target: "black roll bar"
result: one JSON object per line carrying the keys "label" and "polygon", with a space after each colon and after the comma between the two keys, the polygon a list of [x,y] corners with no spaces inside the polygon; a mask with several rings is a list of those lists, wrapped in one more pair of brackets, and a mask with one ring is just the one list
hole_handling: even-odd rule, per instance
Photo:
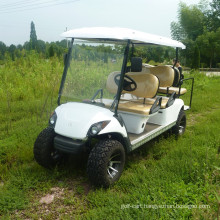
{"label": "black roll bar", "polygon": [[173,69],[175,67],[177,62],[178,62],[178,46],[176,49],[176,59],[173,65]]}
{"label": "black roll bar", "polygon": [[191,91],[190,99],[190,103],[189,108],[191,109],[192,100],[193,92],[194,83],[194,79],[195,78],[191,77],[189,78],[188,78],[180,80],[179,86],[179,90],[178,97],[180,96],[181,87],[183,83],[183,81],[192,80]]}

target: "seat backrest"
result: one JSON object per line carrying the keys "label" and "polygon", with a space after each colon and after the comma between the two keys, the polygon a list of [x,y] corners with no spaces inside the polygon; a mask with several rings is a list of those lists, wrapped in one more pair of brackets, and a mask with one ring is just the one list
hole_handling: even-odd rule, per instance
{"label": "seat backrest", "polygon": [[120,74],[122,73],[120,71],[116,71],[111,73],[110,73],[107,79],[106,86],[106,88],[110,93],[115,94],[117,93],[118,86],[115,82],[115,77]]}
{"label": "seat backrest", "polygon": [[174,69],[170,66],[145,66],[142,68],[142,72],[145,73],[152,74],[158,77],[158,78],[160,82],[160,86],[163,87],[169,87],[173,85],[175,76]]}
{"label": "seat backrest", "polygon": [[147,98],[152,98],[156,96],[159,86],[159,82],[158,78],[154,75],[152,74],[148,74],[137,72],[130,72],[126,74],[130,77],[136,82],[137,86],[136,90],[129,92],[130,91],[126,91],[126,93],[129,93],[138,97]]}
{"label": "seat backrest", "polygon": [[[140,97],[145,98],[152,98],[156,96],[159,86],[159,81],[157,77],[155,75],[151,74],[147,74],[140,72],[130,72],[125,74],[127,75],[133,79],[136,83],[137,84],[137,88],[133,91],[127,91],[123,90],[122,93],[122,94],[127,93]],[[114,94],[116,94],[118,86],[117,85],[114,80],[117,75],[121,73],[118,71],[111,73],[108,78],[107,81],[106,87],[108,91]]]}
{"label": "seat backrest", "polygon": [[178,87],[180,79],[180,73],[177,67],[174,67],[174,75],[175,73],[174,77],[174,81],[172,86],[174,87]]}

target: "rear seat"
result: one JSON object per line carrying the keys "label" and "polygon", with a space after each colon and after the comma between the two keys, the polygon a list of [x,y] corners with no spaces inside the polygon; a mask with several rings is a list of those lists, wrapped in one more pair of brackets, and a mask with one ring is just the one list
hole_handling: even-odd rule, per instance
{"label": "rear seat", "polygon": [[180,74],[178,69],[174,67],[174,68],[171,66],[155,66],[153,67],[143,64],[142,72],[146,73],[150,73],[155,75],[158,77],[160,82],[160,86],[158,90],[159,93],[166,94],[170,95],[175,92],[178,95],[182,95],[186,93],[188,91],[184,88],[180,88],[179,90],[180,76]]}
{"label": "rear seat", "polygon": [[[143,67],[142,64],[142,59],[137,57],[133,57],[132,59],[131,57],[131,65],[130,70],[133,71],[139,71],[143,73],[150,73],[156,76],[157,76],[158,79],[161,79],[160,84],[160,86],[162,86],[172,85],[174,81],[174,78],[173,69],[172,69],[168,66],[159,66],[155,68],[154,66],[146,64],[145,63]],[[129,99],[133,99],[133,101],[141,102],[143,103],[152,105],[156,99],[157,98],[161,97],[161,108],[166,108],[172,105],[175,99],[175,94],[171,94],[171,96],[169,97],[159,96],[152,98],[145,98],[145,99],[137,97],[133,97],[126,95],[126,98]],[[134,73],[132,74],[136,74],[138,73]],[[159,88],[160,89],[162,87],[159,87]],[[161,83],[162,80],[162,85]],[[151,73],[150,71],[151,69]]]}

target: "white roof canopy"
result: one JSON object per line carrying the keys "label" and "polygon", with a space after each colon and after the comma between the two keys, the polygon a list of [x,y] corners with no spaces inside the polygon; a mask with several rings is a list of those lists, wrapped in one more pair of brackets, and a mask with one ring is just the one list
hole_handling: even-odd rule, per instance
{"label": "white roof canopy", "polygon": [[125,28],[111,27],[91,27],[87,28],[82,28],[70,30],[66,32],[64,32],[61,36],[66,38],[85,39],[92,39],[113,40],[118,40],[123,41],[130,40],[134,43],[142,43],[159,45],[175,47],[185,49],[185,45],[178,41],[156,35],[149,34],[147,33],[134,30]]}

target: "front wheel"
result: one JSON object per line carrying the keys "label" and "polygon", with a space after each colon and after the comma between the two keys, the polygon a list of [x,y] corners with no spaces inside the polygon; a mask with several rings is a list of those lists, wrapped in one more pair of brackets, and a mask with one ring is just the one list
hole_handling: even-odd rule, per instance
{"label": "front wheel", "polygon": [[183,135],[185,131],[186,125],[186,115],[184,111],[182,110],[180,110],[176,124],[172,129],[172,132],[175,134],[176,138],[179,136]]}
{"label": "front wheel", "polygon": [[125,151],[123,146],[119,141],[110,139],[104,139],[106,140],[101,140],[91,151],[88,159],[87,168],[88,177],[93,184],[97,186],[109,187],[111,185],[119,179],[122,173],[124,167],[125,161]]}
{"label": "front wheel", "polygon": [[53,143],[55,135],[56,135],[53,128],[49,127],[48,127],[41,132],[37,138],[34,145],[34,156],[36,161],[42,166],[46,168],[53,168],[58,163],[60,159],[60,155],[54,147],[53,148]]}

